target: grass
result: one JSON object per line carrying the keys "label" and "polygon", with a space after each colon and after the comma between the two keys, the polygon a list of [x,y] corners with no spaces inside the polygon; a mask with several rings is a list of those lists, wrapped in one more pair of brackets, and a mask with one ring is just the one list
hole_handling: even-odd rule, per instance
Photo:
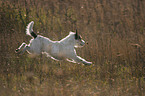
{"label": "grass", "polygon": [[[8,1],[2,0],[0,2],[0,52],[0,94],[3,96],[144,96],[145,92],[145,81],[144,77],[145,67],[144,63],[145,58],[144,54],[145,50],[145,26],[145,18],[144,7],[145,1],[143,0],[134,1],[130,0],[115,1],[113,0],[107,1],[109,0],[93,0],[87,1],[79,0],[45,0],[41,1],[37,0],[6,0]],[[50,59],[43,55],[36,57],[32,57],[26,53],[23,55],[19,55],[14,52],[17,47],[23,42],[29,43],[30,37],[25,35],[25,29],[27,24],[32,20],[35,22],[34,31],[41,35],[48,37],[52,40],[59,40],[67,35],[68,35],[69,31],[73,31],[77,28],[79,33],[81,34],[83,38],[88,44],[81,49],[77,49],[77,53],[82,57],[94,63],[90,66],[85,66],[81,64],[75,64],[64,61],[58,62]]]}

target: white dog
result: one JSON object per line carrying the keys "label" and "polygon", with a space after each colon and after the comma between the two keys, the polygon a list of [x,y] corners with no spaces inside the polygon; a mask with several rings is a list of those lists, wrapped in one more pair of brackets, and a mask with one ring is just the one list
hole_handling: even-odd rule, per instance
{"label": "white dog", "polygon": [[28,25],[26,30],[26,34],[31,36],[32,37],[34,38],[32,40],[31,38],[29,45],[25,44],[27,43],[22,43],[20,47],[17,50],[16,48],[16,53],[18,53],[23,54],[26,50],[29,54],[33,54],[37,55],[45,53],[46,54],[53,59],[58,60],[66,60],[70,62],[78,63],[82,63],[86,65],[91,65],[92,63],[87,61],[84,59],[78,56],[77,57],[76,51],[74,47],[81,47],[85,44],[85,40],[84,42],[81,37],[77,34],[77,30],[76,33],[72,32],[68,33],[70,34],[61,40],[59,41],[53,41],[48,38],[44,37],[40,35],[36,35],[33,31],[33,26],[34,22],[32,20]]}

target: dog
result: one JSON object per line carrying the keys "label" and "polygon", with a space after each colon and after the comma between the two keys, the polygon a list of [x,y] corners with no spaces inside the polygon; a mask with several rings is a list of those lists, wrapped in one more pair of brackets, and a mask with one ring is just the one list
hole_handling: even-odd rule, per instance
{"label": "dog", "polygon": [[70,32],[69,35],[62,39],[63,40],[57,41],[53,41],[48,38],[44,37],[40,35],[35,34],[33,30],[33,27],[34,23],[32,20],[28,25],[26,29],[26,34],[32,37],[34,39],[31,39],[29,44],[27,45],[26,43],[22,43],[20,47],[14,52],[21,54],[22,54],[26,51],[30,54],[36,55],[45,54],[53,59],[58,61],[61,60],[67,60],[67,61],[80,64],[81,63],[85,65],[91,65],[92,63],[93,62],[89,62],[79,56],[77,56],[75,48],[82,47],[85,45],[85,42],[80,35],[79,36],[76,29],[76,32]]}

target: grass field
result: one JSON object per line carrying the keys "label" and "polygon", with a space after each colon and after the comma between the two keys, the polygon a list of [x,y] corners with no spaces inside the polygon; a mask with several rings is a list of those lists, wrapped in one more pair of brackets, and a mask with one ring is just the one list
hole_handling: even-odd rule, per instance
{"label": "grass field", "polygon": [[[145,94],[145,0],[0,0],[0,95],[3,96],[144,96]],[[46,57],[47,56],[43,55],[37,57],[33,57],[26,53],[23,55],[19,55],[15,53],[15,49],[23,42],[29,43],[30,37],[25,34],[25,29],[27,24],[32,20],[35,22],[34,26],[34,30],[37,34],[42,35],[48,37],[52,40],[59,40],[63,38],[69,34],[69,31],[75,31],[76,28],[86,42],[89,42],[84,47],[80,49],[76,49],[79,56],[84,58],[89,61],[93,62],[93,65],[89,66],[85,66],[81,64],[76,64],[63,61],[58,62]]]}

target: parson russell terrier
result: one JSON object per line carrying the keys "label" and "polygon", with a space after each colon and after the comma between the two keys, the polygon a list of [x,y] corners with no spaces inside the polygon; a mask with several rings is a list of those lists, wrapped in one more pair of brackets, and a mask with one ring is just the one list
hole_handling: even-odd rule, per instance
{"label": "parson russell terrier", "polygon": [[16,53],[22,54],[26,51],[30,54],[36,55],[45,54],[55,60],[66,60],[70,62],[76,63],[80,64],[78,63],[83,63],[85,65],[91,65],[92,63],[93,62],[89,62],[82,58],[78,56],[77,56],[75,48],[79,47],[83,47],[85,43],[84,39],[83,41],[81,37],[81,36],[78,35],[77,30],[76,30],[75,34],[74,32],[70,32],[69,35],[62,39],[63,40],[57,41],[53,41],[48,38],[44,37],[40,35],[36,35],[33,31],[33,27],[34,23],[32,20],[28,25],[26,29],[26,34],[34,38],[32,39],[31,39],[29,44],[27,45],[26,43],[22,43],[20,47],[17,50],[16,48]]}

